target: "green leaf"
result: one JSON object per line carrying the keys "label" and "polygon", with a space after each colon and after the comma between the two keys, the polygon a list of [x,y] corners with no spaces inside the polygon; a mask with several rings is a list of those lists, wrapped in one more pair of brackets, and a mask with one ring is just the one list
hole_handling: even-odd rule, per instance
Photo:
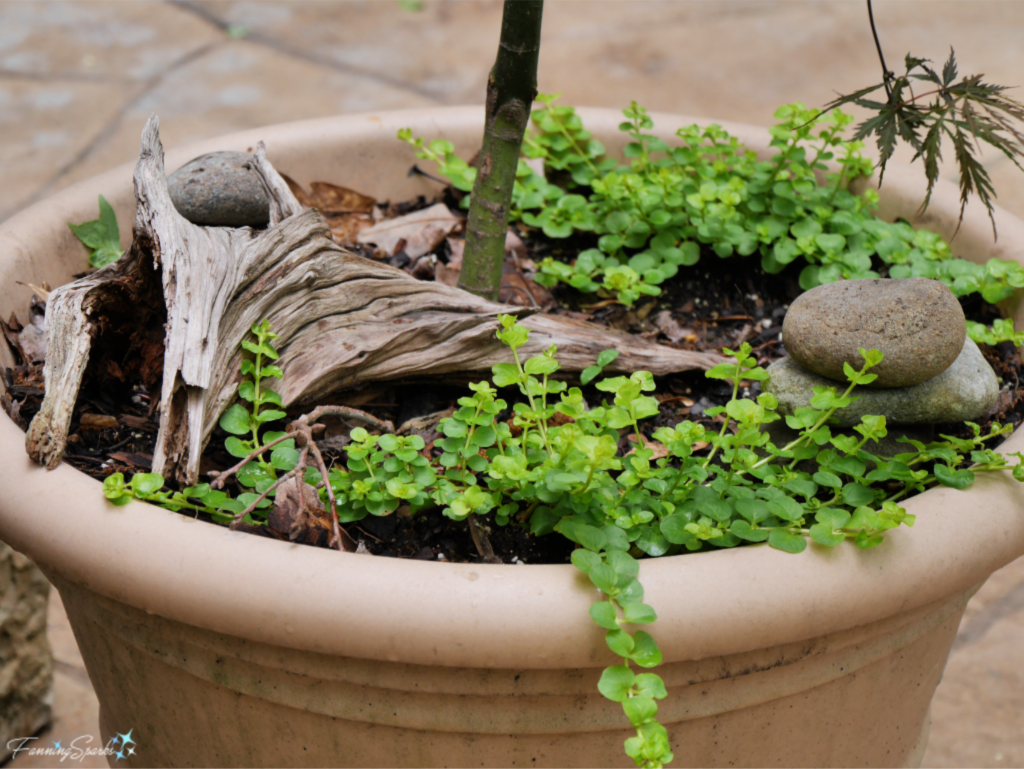
{"label": "green leaf", "polygon": [[770,514],[766,503],[759,499],[737,499],[733,501],[737,511],[751,523],[758,523],[765,520]]}
{"label": "green leaf", "polygon": [[605,636],[606,643],[610,650],[617,655],[623,657],[628,657],[633,653],[634,647],[634,641],[632,636],[626,632],[617,628],[608,631]]}
{"label": "green leaf", "polygon": [[279,470],[287,472],[294,468],[298,463],[301,454],[295,449],[279,445],[272,450],[271,457],[271,466]]}
{"label": "green leaf", "polygon": [[159,491],[164,485],[164,478],[159,473],[138,473],[133,476],[131,480],[131,487],[136,494],[152,494]]}
{"label": "green leaf", "polygon": [[241,440],[234,436],[229,436],[225,441],[225,450],[232,456],[239,458],[243,458],[247,456],[251,453],[250,442]]}
{"label": "green leaf", "polygon": [[574,566],[580,571],[587,574],[596,566],[602,563],[601,556],[597,553],[584,549],[580,548],[573,551],[571,556],[571,560]]}
{"label": "green leaf", "polygon": [[595,365],[585,368],[580,375],[580,382],[585,385],[590,383],[594,379],[601,374],[602,370],[600,366]]}
{"label": "green leaf", "polygon": [[[634,577],[638,575],[640,566],[638,561],[626,552],[621,550],[611,550],[605,556],[608,562],[619,576],[624,577]],[[602,546],[607,547],[607,537],[603,529],[601,531],[602,536],[606,544]],[[579,536],[579,527],[577,529],[577,536]]]}
{"label": "green leaf", "polygon": [[85,246],[91,250],[89,261],[90,266],[99,269],[119,259],[123,252],[120,248],[119,229],[113,209],[105,198],[100,194],[99,199],[99,219],[78,225],[68,224],[71,230]]}
{"label": "green leaf", "polygon": [[817,523],[823,524],[833,529],[839,529],[844,528],[851,519],[851,514],[844,510],[833,508],[825,508],[818,511],[815,516]]}
{"label": "green leaf", "polygon": [[655,610],[649,605],[642,603],[631,603],[625,605],[623,608],[626,622],[633,624],[647,624],[655,622],[657,618]]}
{"label": "green leaf", "polygon": [[634,647],[630,656],[633,661],[640,666],[646,668],[652,668],[662,663],[662,655],[655,641],[652,636],[644,631],[636,631],[633,637]]}
{"label": "green leaf", "polygon": [[514,364],[506,363],[497,364],[492,367],[492,379],[496,387],[504,387],[516,384],[520,381],[520,376],[518,370]]}
{"label": "green leaf", "polygon": [[831,472],[825,471],[819,471],[812,476],[815,483],[819,485],[835,489],[842,488],[843,484],[840,478]]}
{"label": "green leaf", "polygon": [[669,542],[675,544],[683,544],[694,541],[694,535],[685,528],[691,521],[686,515],[680,514],[674,514],[665,518],[661,521],[660,528],[662,533]]}
{"label": "green leaf", "polygon": [[631,603],[638,603],[643,601],[644,597],[644,590],[642,584],[636,578],[625,578],[626,582],[621,588],[616,598],[616,602],[623,607]]}
{"label": "green leaf", "polygon": [[791,498],[785,497],[780,497],[767,503],[768,510],[779,518],[786,521],[797,521],[802,518],[804,514],[804,510],[801,505]]}
{"label": "green leaf", "polygon": [[810,538],[816,543],[831,547],[841,544],[846,538],[844,534],[833,531],[831,526],[821,523],[816,523],[810,527],[809,532]]}
{"label": "green leaf", "polygon": [[848,483],[843,487],[842,496],[844,502],[852,507],[858,507],[864,505],[870,505],[874,500],[874,491],[870,488],[857,483]]}
{"label": "green leaf", "polygon": [[782,529],[772,529],[768,540],[770,546],[783,551],[791,553],[799,553],[806,549],[807,545],[805,538],[798,534],[794,534]]}
{"label": "green leaf", "polygon": [[284,411],[269,409],[260,412],[257,417],[257,421],[261,424],[272,421],[283,419],[288,415]]}
{"label": "green leaf", "polygon": [[598,684],[598,689],[601,694],[608,699],[617,702],[622,702],[627,699],[636,679],[636,677],[630,668],[624,665],[607,667],[603,672]]}
{"label": "green leaf", "polygon": [[747,521],[738,519],[733,521],[730,526],[730,531],[736,536],[746,541],[755,542],[763,542],[769,538],[770,530],[754,529]]}
{"label": "green leaf", "polygon": [[667,695],[667,691],[663,680],[657,674],[651,673],[640,673],[635,676],[635,684],[638,694],[652,697],[656,699],[664,699]]}
{"label": "green leaf", "polygon": [[960,469],[955,471],[946,465],[937,462],[933,471],[936,478],[942,485],[953,488],[962,490],[968,487],[973,483],[975,476],[973,472],[967,469]]}
{"label": "green leaf", "polygon": [[467,432],[467,424],[454,418],[445,418],[441,424],[441,430],[445,436],[452,438],[462,438],[466,436]]}
{"label": "green leaf", "polygon": [[251,431],[251,426],[250,415],[247,409],[240,404],[233,404],[223,415],[219,421],[219,426],[227,432],[237,435],[248,435]]}
{"label": "green leaf", "polygon": [[527,360],[524,366],[524,371],[529,375],[540,376],[553,373],[559,369],[559,365],[555,359],[544,355],[536,355]]}
{"label": "green leaf", "polygon": [[591,605],[589,612],[592,619],[601,627],[611,630],[619,630],[617,621],[618,614],[614,606],[609,601],[599,601]]}
{"label": "green leaf", "polygon": [[594,566],[590,571],[588,575],[595,586],[607,594],[611,594],[615,591],[617,580],[617,575],[612,567],[604,563],[601,563]]}
{"label": "green leaf", "polygon": [[654,699],[648,696],[636,695],[627,699],[622,703],[624,712],[634,727],[638,727],[644,724],[652,722],[656,717],[658,709]]}
{"label": "green leaf", "polygon": [[[576,540],[579,544],[591,551],[598,552],[604,549],[607,543],[607,538],[604,532],[600,529],[587,525],[581,525],[576,527],[574,532]],[[575,475],[571,478],[575,482]]]}

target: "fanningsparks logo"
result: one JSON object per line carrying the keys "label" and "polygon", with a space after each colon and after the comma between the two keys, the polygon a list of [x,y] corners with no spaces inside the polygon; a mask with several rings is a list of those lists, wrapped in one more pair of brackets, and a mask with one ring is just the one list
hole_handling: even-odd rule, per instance
{"label": "fanningsparks logo", "polygon": [[86,756],[113,756],[115,762],[136,754],[137,743],[132,736],[133,729],[125,734],[116,734],[102,747],[93,745],[94,739],[93,735],[81,735],[66,745],[61,741],[54,742],[52,747],[44,746],[37,743],[38,737],[20,737],[9,740],[7,746],[13,759],[23,752],[29,755],[53,757],[61,761],[81,762]]}

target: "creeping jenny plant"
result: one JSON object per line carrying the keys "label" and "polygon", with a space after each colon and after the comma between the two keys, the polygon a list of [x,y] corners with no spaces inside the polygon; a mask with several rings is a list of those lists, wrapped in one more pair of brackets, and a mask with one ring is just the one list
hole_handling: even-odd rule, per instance
{"label": "creeping jenny plant", "polygon": [[[663,680],[650,670],[662,662],[654,636],[634,626],[655,623],[656,610],[645,603],[638,558],[762,543],[793,554],[806,550],[809,541],[830,548],[849,540],[862,550],[880,545],[887,530],[915,523],[899,501],[936,484],[961,489],[971,485],[977,473],[1007,470],[1024,482],[1024,468],[985,445],[1013,429],[995,424],[986,434],[975,424],[972,439],[947,436],[928,444],[903,438],[907,451],[886,459],[871,452],[872,445],[887,434],[884,416],[865,416],[853,435],[831,433],[830,416],[856,399],[854,388],[875,380],[869,370],[883,359],[877,350],[863,350],[860,370],[846,364],[847,389],[817,388],[810,405],[785,418],[798,437],[780,447],[761,428],[780,419],[774,395],[740,398],[741,383],[766,380],[746,343],[705,375],[731,384],[730,401],[707,412],[723,419],[718,432],[689,421],[655,430],[651,436],[664,450],[660,459],[642,432],[641,422],[659,413],[650,372],[596,379],[610,355],[589,371],[603,402],[589,408],[581,390],[551,377],[560,370],[555,346],[524,361],[519,354],[530,333],[511,316],[500,316],[499,339],[509,348],[511,361],[494,365],[491,380],[473,384],[453,415],[441,422],[436,457],[418,436],[376,435],[354,428],[345,467],[332,467],[327,474],[342,523],[392,514],[404,500],[413,512],[437,506],[454,521],[494,512],[497,524],[520,526],[539,536],[556,532],[578,545],[570,560],[604,596],[590,607],[590,617],[604,630],[607,646],[621,661],[605,670],[598,685],[602,695],[620,703],[636,732],[624,745],[638,766],[659,767],[672,759],[667,732],[657,721],[657,700],[668,696]],[[262,380],[280,373],[264,359],[276,357],[267,322],[252,327],[256,341],[244,345],[254,357],[243,362],[242,400],[222,417],[231,454],[245,458],[283,434],[260,434],[259,426],[284,414],[262,406],[281,402]],[[117,505],[135,498],[155,502],[173,510],[196,510],[223,522],[246,510],[250,523],[264,525],[269,505],[253,504],[259,495],[249,490],[234,499],[206,484],[167,492],[159,474],[138,474],[128,483],[117,473],[104,481],[104,494]],[[276,471],[288,471],[298,462],[294,446],[279,441],[268,458],[254,458],[239,474],[239,481],[263,494],[272,486]],[[621,430],[633,434],[637,442],[625,453],[619,450]],[[305,480],[316,486],[323,477],[310,469]],[[511,393],[510,402],[498,397],[500,389]]]}
{"label": "creeping jenny plant", "polygon": [[[871,189],[858,197],[847,189],[851,180],[872,174],[873,164],[861,155],[862,143],[841,138],[853,119],[837,109],[825,114],[797,103],[780,107],[774,115],[778,123],[771,128],[773,156],[763,161],[717,125],[682,127],[676,132],[678,147],[650,134],[654,121],[636,102],[626,109],[620,128],[631,138],[625,149],[626,165],[604,156],[605,148],[593,139],[572,107],[558,105],[556,96],[539,96],[542,107],[532,113],[533,131],[524,139],[524,155],[543,160],[546,177],[521,159],[509,217],[556,239],[582,235],[593,243],[568,263],[545,258],[534,279],[550,287],[562,282],[583,293],[597,292],[630,306],[646,295],[660,295],[662,283],[703,258],[758,257],[765,272],[778,273],[793,263],[802,265],[798,280],[804,290],[839,279],[925,277],[940,280],[959,297],[977,293],[988,303],[999,302],[1024,285],[1024,266],[993,258],[983,266],[952,256],[949,245],[938,235],[902,222],[888,223],[873,216],[878,194]],[[412,144],[420,158],[432,160],[456,190],[471,190],[475,172],[445,140],[426,141],[405,130],[398,137]],[[829,171],[828,161],[838,164],[838,170]]]}

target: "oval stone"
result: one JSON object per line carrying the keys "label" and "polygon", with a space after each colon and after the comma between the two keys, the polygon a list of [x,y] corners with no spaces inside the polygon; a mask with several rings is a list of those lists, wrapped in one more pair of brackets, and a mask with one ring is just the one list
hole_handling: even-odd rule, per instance
{"label": "oval stone", "polygon": [[192,223],[207,226],[243,227],[266,227],[269,222],[269,199],[255,166],[255,159],[248,153],[224,151],[197,157],[173,173],[168,179],[170,196],[178,212]]}
{"label": "oval stone", "polygon": [[[954,364],[934,378],[912,386],[896,388],[855,388],[853,394],[860,397],[849,406],[835,411],[834,418],[839,426],[848,427],[860,424],[863,415],[880,415],[886,417],[887,423],[904,425],[937,424],[974,420],[986,414],[996,403],[999,393],[998,379],[976,344],[968,338]],[[845,389],[841,385],[803,368],[791,356],[774,362],[766,369],[770,377],[763,388],[779,400],[778,413],[784,416],[794,414],[797,409],[809,406],[815,387],[836,387],[841,394]]]}
{"label": "oval stone", "polygon": [[925,278],[902,279],[843,280],[817,287],[801,295],[791,304],[783,323],[783,342],[790,355],[805,368],[832,380],[847,381],[842,366],[848,362],[858,371],[864,364],[858,348],[881,350],[884,360],[871,371],[879,377],[870,387],[903,387],[917,384],[937,376],[955,361],[963,348],[966,335],[965,317],[959,303],[946,286],[938,281]]}

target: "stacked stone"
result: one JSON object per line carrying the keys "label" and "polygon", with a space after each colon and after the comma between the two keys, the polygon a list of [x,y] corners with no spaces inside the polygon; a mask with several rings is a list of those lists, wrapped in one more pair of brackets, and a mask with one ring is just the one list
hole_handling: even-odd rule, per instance
{"label": "stacked stone", "polygon": [[843,372],[844,362],[859,371],[864,363],[858,348],[881,350],[885,358],[871,371],[879,377],[870,385],[856,388],[857,402],[834,413],[837,425],[848,427],[859,424],[863,415],[884,415],[888,425],[926,425],[979,419],[993,407],[1000,391],[997,377],[974,342],[966,337],[965,315],[956,299],[945,285],[932,279],[915,278],[892,280],[851,280],[822,285],[803,294],[792,304],[784,320],[782,337],[790,357],[778,360],[767,369],[771,377],[764,388],[779,399],[779,414],[787,415],[809,405],[815,386],[832,386],[842,393],[849,384]]}

